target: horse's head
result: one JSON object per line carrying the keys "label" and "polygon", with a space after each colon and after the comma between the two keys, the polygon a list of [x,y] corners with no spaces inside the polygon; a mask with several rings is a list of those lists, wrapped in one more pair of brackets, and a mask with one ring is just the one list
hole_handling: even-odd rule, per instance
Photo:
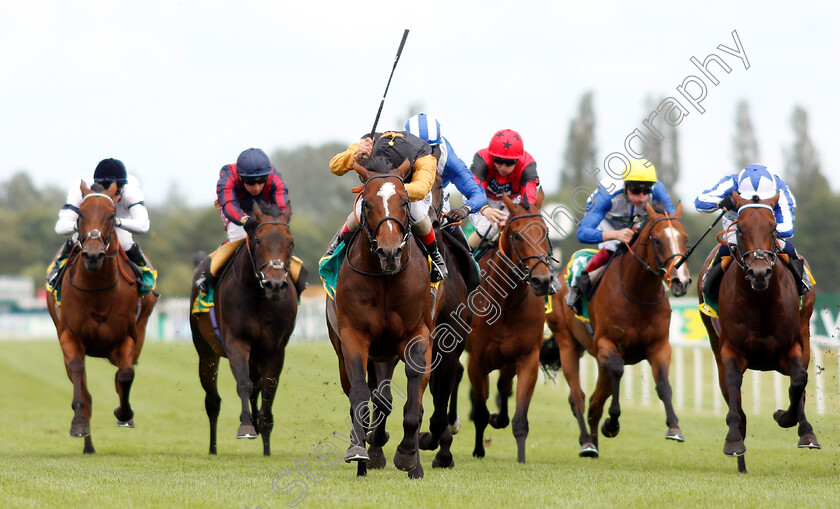
{"label": "horse's head", "polygon": [[77,225],[78,237],[83,263],[86,270],[95,272],[101,269],[105,259],[111,248],[111,243],[115,238],[115,206],[117,186],[114,182],[106,189],[100,184],[96,183],[90,189],[83,180],[80,186],[83,198],[79,208]]}
{"label": "horse's head", "polygon": [[674,266],[686,255],[688,238],[680,220],[683,211],[681,203],[677,205],[675,215],[671,216],[666,212],[657,210],[648,202],[646,209],[648,216],[648,248],[647,262],[669,286],[673,295],[678,297],[686,294],[692,282],[687,264],[683,263],[677,270]]}
{"label": "horse's head", "polygon": [[264,290],[267,298],[276,301],[282,299],[289,284],[289,270],[292,258],[294,243],[288,222],[289,209],[283,213],[277,205],[258,201],[253,204],[252,212],[253,220],[245,223],[249,253],[257,277],[261,286]]}
{"label": "horse's head", "polygon": [[386,157],[377,156],[368,159],[363,167],[355,163],[354,168],[360,175],[364,183],[361,193],[361,215],[357,218],[370,244],[370,249],[378,256],[382,270],[387,273],[393,273],[402,269],[402,259],[411,230],[409,206],[410,201],[404,186],[404,179],[411,167],[408,159],[395,170]]}
{"label": "horse's head", "polygon": [[551,281],[551,274],[549,262],[552,253],[546,224],[540,212],[540,208],[544,198],[544,192],[540,189],[535,203],[531,204],[526,201],[516,204],[507,195],[503,195],[503,201],[510,213],[500,239],[499,244],[502,250],[509,254],[521,271],[526,274],[526,278],[536,296],[543,296],[548,294]]}
{"label": "horse's head", "polygon": [[768,288],[776,260],[776,223],[774,210],[779,198],[778,193],[770,199],[761,200],[756,197],[750,200],[744,199],[737,193],[733,193],[732,197],[738,209],[738,217],[735,224],[738,245],[735,259],[745,272],[753,290],[762,291]]}

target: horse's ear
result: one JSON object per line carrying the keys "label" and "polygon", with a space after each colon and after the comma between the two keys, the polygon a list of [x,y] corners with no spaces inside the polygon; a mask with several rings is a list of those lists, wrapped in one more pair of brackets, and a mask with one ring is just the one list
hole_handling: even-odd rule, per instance
{"label": "horse's ear", "polygon": [[91,192],[90,189],[84,180],[82,180],[80,185],[80,189],[83,196],[87,195]]}
{"label": "horse's ear", "polygon": [[774,208],[777,204],[779,200],[780,196],[779,192],[777,192],[775,196],[769,200],[768,206],[769,205]]}
{"label": "horse's ear", "polygon": [[515,204],[514,203],[507,193],[506,193],[502,195],[502,200],[506,207],[511,211],[513,210]]}
{"label": "horse's ear", "polygon": [[534,204],[537,210],[541,209],[541,206],[544,200],[545,196],[545,194],[542,188],[543,187],[539,187],[537,196],[535,204]]}
{"label": "horse's ear", "polygon": [[112,198],[114,198],[117,189],[117,185],[116,182],[111,182],[107,189],[105,189],[106,194]]}
{"label": "horse's ear", "polygon": [[406,158],[402,164],[395,170],[400,176],[400,177],[404,179],[409,172],[411,168],[411,164],[407,158]]}
{"label": "horse's ear", "polygon": [[260,221],[261,221],[263,214],[263,212],[260,206],[260,204],[259,200],[253,202],[252,210],[252,214],[255,220]]}
{"label": "horse's ear", "polygon": [[659,215],[658,214],[652,206],[650,202],[649,201],[645,203],[645,207],[648,217],[651,218],[655,217],[655,215]]}
{"label": "horse's ear", "polygon": [[677,218],[681,218],[683,212],[683,208],[681,202],[682,201],[679,201],[676,207],[676,211],[675,214]]}
{"label": "horse's ear", "polygon": [[739,193],[734,192],[730,195],[732,198],[733,202],[738,209],[740,209],[743,205],[747,203],[747,200],[743,199],[740,195]]}
{"label": "horse's ear", "polygon": [[363,182],[366,181],[367,177],[367,170],[363,167],[357,163],[354,162],[353,169],[358,173],[360,177]]}

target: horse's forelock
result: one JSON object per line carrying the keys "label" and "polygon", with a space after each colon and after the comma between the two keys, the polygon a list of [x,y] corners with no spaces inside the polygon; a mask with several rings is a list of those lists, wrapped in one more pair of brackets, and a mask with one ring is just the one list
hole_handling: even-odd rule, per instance
{"label": "horse's forelock", "polygon": [[374,156],[367,159],[362,165],[364,169],[377,173],[389,173],[394,168],[391,162],[387,157],[383,156]]}
{"label": "horse's forelock", "polygon": [[667,210],[665,205],[662,201],[658,200],[651,200],[650,204],[654,211],[658,213],[659,214],[667,215]]}
{"label": "horse's forelock", "polygon": [[106,190],[106,189],[101,183],[95,182],[91,188],[90,186],[91,191],[100,193]]}
{"label": "horse's forelock", "polygon": [[273,203],[259,202],[259,207],[263,214],[271,217],[275,219],[279,217],[283,212],[283,211],[277,204]]}

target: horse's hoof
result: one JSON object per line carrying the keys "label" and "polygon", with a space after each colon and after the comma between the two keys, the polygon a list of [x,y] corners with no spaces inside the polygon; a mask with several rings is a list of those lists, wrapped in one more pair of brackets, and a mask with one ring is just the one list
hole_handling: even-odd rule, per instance
{"label": "horse's hoof", "polygon": [[618,435],[620,430],[620,426],[617,420],[613,423],[612,419],[607,418],[602,425],[601,430],[603,435],[608,438],[612,438]]}
{"label": "horse's hoof", "polygon": [[498,429],[503,429],[509,425],[510,421],[508,416],[502,416],[499,414],[491,414],[489,417],[489,423],[493,428]]}
{"label": "horse's hoof", "polygon": [[796,417],[793,416],[793,414],[780,409],[779,409],[774,412],[773,416],[774,420],[778,423],[780,427],[785,428],[790,428],[798,424]]}
{"label": "horse's hoof", "polygon": [[432,433],[428,432],[422,432],[419,436],[419,448],[422,450],[433,450],[437,448],[437,445],[434,440]]}
{"label": "horse's hoof", "polygon": [[454,460],[451,453],[446,453],[438,452],[433,459],[432,468],[454,468]]}
{"label": "horse's hoof", "polygon": [[479,448],[475,448],[472,454],[474,456],[472,457],[480,458],[484,458],[485,456],[485,451],[483,447]]}
{"label": "horse's hoof", "polygon": [[820,449],[821,447],[818,441],[816,436],[810,433],[802,436],[799,441],[798,446],[800,448]]}
{"label": "horse's hoof", "polygon": [[82,422],[81,423],[71,422],[70,435],[77,438],[90,436],[90,428],[88,423]]}
{"label": "horse's hoof", "polygon": [[114,410],[114,415],[119,422],[127,422],[133,420],[134,412],[130,409],[126,411],[121,411],[121,407],[116,407]]}
{"label": "horse's hoof", "polygon": [[370,446],[368,450],[369,457],[369,461],[367,467],[371,469],[381,469],[385,467],[386,463],[386,459],[383,452],[382,447]]}
{"label": "horse's hoof", "polygon": [[255,427],[252,425],[241,425],[237,432],[236,439],[254,439],[258,437]]}
{"label": "horse's hoof", "polygon": [[131,419],[127,421],[117,421],[116,424],[117,427],[134,428],[135,428],[135,424],[133,420],[134,419]]}
{"label": "horse's hoof", "polygon": [[408,472],[408,477],[411,479],[422,479],[424,476],[424,471],[418,460],[416,467],[409,471]]}
{"label": "horse's hoof", "polygon": [[590,442],[582,444],[579,453],[579,457],[599,458],[599,454],[596,446]]}
{"label": "horse's hoof", "polygon": [[[419,452],[415,452],[410,454],[401,453],[399,448],[395,451],[394,460],[394,464],[396,468],[402,471],[410,472],[419,466]],[[421,470],[420,477],[422,477],[422,468]]]}
{"label": "horse's hoof", "polygon": [[351,445],[348,449],[343,460],[347,463],[354,461],[364,461],[366,462],[370,461],[370,457],[364,447],[357,445]]}
{"label": "horse's hoof", "polygon": [[449,427],[452,434],[454,435],[458,433],[461,427],[461,423],[460,419],[456,419],[455,423],[450,425]]}
{"label": "horse's hoof", "polygon": [[725,445],[723,451],[725,455],[732,457],[739,457],[744,455],[746,450],[743,440],[736,441],[725,441]]}
{"label": "horse's hoof", "polygon": [[673,440],[679,442],[684,442],[685,440],[681,432],[680,428],[676,427],[674,428],[669,428],[665,436],[665,438],[669,440]]}
{"label": "horse's hoof", "polygon": [[384,439],[380,442],[376,440],[377,434],[373,431],[368,432],[366,435],[366,441],[370,444],[378,447],[382,447],[388,443],[390,436],[389,432],[386,430],[384,433]]}

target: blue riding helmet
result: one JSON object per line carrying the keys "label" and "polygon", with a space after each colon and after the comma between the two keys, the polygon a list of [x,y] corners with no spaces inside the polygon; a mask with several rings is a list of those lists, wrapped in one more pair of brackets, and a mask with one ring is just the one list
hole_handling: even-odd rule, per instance
{"label": "blue riding helmet", "polygon": [[119,160],[111,158],[107,158],[99,162],[94,173],[94,182],[99,183],[107,187],[110,183],[114,182],[119,185],[123,185],[127,183],[127,172],[124,164]]}
{"label": "blue riding helmet", "polygon": [[412,117],[406,122],[405,127],[406,131],[417,136],[433,146],[441,144],[443,140],[440,131],[440,124],[435,118],[428,116],[424,113],[421,113]]}
{"label": "blue riding helmet", "polygon": [[237,171],[240,177],[247,178],[268,176],[273,170],[268,157],[263,150],[256,148],[249,148],[241,153],[237,159]]}
{"label": "blue riding helmet", "polygon": [[776,195],[778,190],[774,176],[765,166],[754,164],[746,167],[740,172],[737,178],[738,192],[743,199],[752,199],[755,195],[761,200],[769,199]]}

